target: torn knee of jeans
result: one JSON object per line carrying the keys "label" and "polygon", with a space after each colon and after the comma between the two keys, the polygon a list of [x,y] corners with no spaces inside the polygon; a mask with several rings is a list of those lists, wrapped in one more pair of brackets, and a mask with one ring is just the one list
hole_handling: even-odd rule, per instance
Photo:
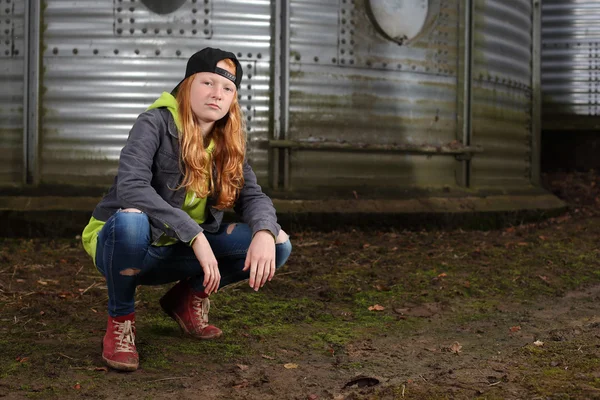
{"label": "torn knee of jeans", "polygon": [[281,229],[277,237],[276,242],[278,244],[285,243],[289,238],[289,237],[286,232],[285,232],[282,230]]}
{"label": "torn knee of jeans", "polygon": [[121,275],[128,276],[133,276],[138,274],[142,271],[140,269],[130,268],[129,268],[120,272]]}
{"label": "torn knee of jeans", "polygon": [[120,211],[125,212],[142,213],[142,211],[138,209],[134,208],[126,208],[128,209],[123,209]]}
{"label": "torn knee of jeans", "polygon": [[227,233],[228,235],[232,233],[235,228],[237,224],[230,224],[227,228]]}

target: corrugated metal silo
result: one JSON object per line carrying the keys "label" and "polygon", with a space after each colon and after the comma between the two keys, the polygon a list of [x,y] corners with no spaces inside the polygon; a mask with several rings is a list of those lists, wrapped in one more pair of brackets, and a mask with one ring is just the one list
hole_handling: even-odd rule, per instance
{"label": "corrugated metal silo", "polygon": [[2,89],[0,93],[0,184],[8,185],[21,184],[24,178],[24,151],[23,147],[24,101],[23,97],[25,80],[24,74],[27,51],[24,38],[25,26],[25,12],[26,8],[24,2],[1,2],[0,7],[0,85]]}
{"label": "corrugated metal silo", "polygon": [[542,127],[544,131],[544,167],[548,169],[561,168],[600,168],[600,162],[597,155],[600,150],[599,122],[600,34],[598,23],[600,16],[600,2],[592,0],[544,0],[542,4],[542,80],[543,110]]}
{"label": "corrugated metal silo", "polygon": [[[539,160],[537,102],[536,16],[539,12],[539,0],[515,0],[508,5],[500,0],[293,0],[285,1],[249,0],[180,0],[169,2],[154,0],[46,0],[39,11],[41,66],[39,70],[39,130],[21,126],[28,133],[24,164],[30,183],[87,185],[108,185],[116,171],[118,157],[134,119],[164,91],[169,91],[183,76],[186,60],[193,52],[206,46],[219,47],[236,52],[246,72],[239,96],[248,120],[249,156],[262,185],[276,194],[291,198],[314,198],[336,196],[395,198],[400,192],[412,197],[432,193],[440,197],[497,193],[541,193],[536,186]],[[16,9],[30,10],[35,0],[13,0]],[[38,121],[13,112],[11,119]]]}
{"label": "corrugated metal silo", "polygon": [[171,2],[180,7],[168,14],[153,13],[145,3],[161,6],[161,2],[144,2],[140,0],[47,0],[44,12],[43,51],[42,132],[41,168],[40,179],[43,183],[104,184],[111,182],[116,170],[119,152],[137,115],[142,112],[164,91],[170,91],[183,77],[187,58],[205,46],[219,47],[235,52],[243,65],[245,76],[239,99],[248,119],[250,157],[260,179],[266,180],[268,164],[267,143],[270,122],[271,30],[271,1],[199,1]]}

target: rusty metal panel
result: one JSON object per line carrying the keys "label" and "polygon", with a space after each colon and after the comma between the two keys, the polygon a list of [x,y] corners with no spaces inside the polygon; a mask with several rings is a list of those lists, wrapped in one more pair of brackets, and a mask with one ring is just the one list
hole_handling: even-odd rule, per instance
{"label": "rusty metal panel", "polygon": [[504,189],[524,187],[530,185],[531,157],[532,74],[531,70],[532,34],[532,0],[516,0],[509,3],[502,0],[476,0],[474,17],[475,21],[473,60],[473,92],[472,126],[473,130],[471,144],[483,147],[484,151],[480,156],[474,156],[472,163],[471,182],[474,187],[500,187]]}
{"label": "rusty metal panel", "polygon": [[266,182],[268,171],[269,108],[272,90],[270,81],[271,59],[271,3],[266,0],[241,1],[229,0],[187,0],[174,12],[165,15],[153,13],[141,1],[101,0],[47,0],[44,11],[42,101],[41,175],[43,183],[98,184],[104,185],[110,182],[116,171],[119,153],[138,114],[142,112],[164,91],[170,91],[184,75],[187,58],[205,46],[222,48],[236,53],[244,69],[244,78],[239,95],[247,120],[250,160],[261,182]]}
{"label": "rusty metal panel", "polygon": [[577,129],[597,130],[600,125],[597,118],[600,113],[599,97],[600,59],[600,3],[594,0],[543,0],[542,5],[542,78],[543,120],[542,129],[547,130],[569,131]]}
{"label": "rusty metal panel", "polygon": [[0,185],[22,184],[24,172],[24,125],[23,104],[25,71],[24,62],[25,45],[24,40],[25,12],[25,0],[12,1],[0,3],[0,85],[2,89],[0,93]]}
{"label": "rusty metal panel", "polygon": [[[454,1],[434,1],[431,8],[432,16],[419,36],[401,45],[382,35],[369,17],[367,0],[344,1],[332,0],[326,1],[290,0],[290,17],[289,139],[302,142],[325,141],[393,145],[443,145],[454,141],[456,137],[456,104],[458,56],[458,4]],[[455,185],[456,160],[450,156],[428,156],[405,154],[375,154],[367,152],[352,152],[293,150],[290,169],[291,189],[298,190],[325,185],[353,187],[358,184],[374,187],[438,186]]]}

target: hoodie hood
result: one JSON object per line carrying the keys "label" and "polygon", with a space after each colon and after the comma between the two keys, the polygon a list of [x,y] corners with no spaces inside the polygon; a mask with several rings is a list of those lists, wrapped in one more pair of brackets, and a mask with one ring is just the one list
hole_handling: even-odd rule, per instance
{"label": "hoodie hood", "polygon": [[146,111],[153,109],[160,108],[164,107],[168,109],[172,115],[176,126],[179,132],[181,132],[181,124],[178,112],[178,106],[177,102],[175,98],[172,94],[167,92],[163,92],[159,98],[149,107],[148,107]]}

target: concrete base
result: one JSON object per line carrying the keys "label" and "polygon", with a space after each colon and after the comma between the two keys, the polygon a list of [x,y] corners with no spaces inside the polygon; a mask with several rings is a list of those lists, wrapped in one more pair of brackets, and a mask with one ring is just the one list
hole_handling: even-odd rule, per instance
{"label": "concrete base", "polygon": [[[293,200],[273,199],[281,225],[290,232],[308,229],[343,229],[357,227],[367,229],[408,229],[441,228],[488,229],[542,219],[561,213],[566,209],[566,204],[551,194],[541,192],[534,194],[453,197],[428,197],[408,199],[322,200]],[[63,237],[74,236],[81,233],[100,197],[22,196],[0,196],[0,236],[15,237]],[[236,216],[231,212],[226,214],[226,220],[235,220]]]}

